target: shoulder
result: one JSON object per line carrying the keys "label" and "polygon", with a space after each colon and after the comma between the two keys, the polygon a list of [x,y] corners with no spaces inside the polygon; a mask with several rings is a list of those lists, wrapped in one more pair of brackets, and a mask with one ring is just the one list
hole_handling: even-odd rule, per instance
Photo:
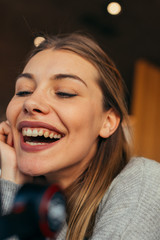
{"label": "shoulder", "polygon": [[136,158],[132,158],[130,161],[117,177],[116,179],[115,177],[115,184],[113,181],[113,185],[115,185],[117,181],[118,182],[120,183],[120,180],[124,180],[125,181],[129,184],[138,184],[140,183],[144,185],[142,187],[146,186],[149,184],[151,188],[151,182],[155,187],[157,182],[157,184],[159,184],[160,178],[160,163],[156,162],[156,161],[145,158],[139,157]]}
{"label": "shoulder", "polygon": [[[120,173],[113,181],[102,200],[97,213],[96,220],[95,228],[94,230],[95,236],[101,232],[103,232],[105,239],[126,239],[124,240],[133,239],[160,239],[160,209],[159,205],[160,201],[160,165],[158,162],[144,158],[132,158],[126,166]],[[94,239],[99,239],[95,237]]]}
{"label": "shoulder", "polygon": [[[130,179],[134,178],[132,179],[136,180],[137,178],[139,181],[139,177],[147,177],[147,175],[150,175],[150,177],[159,177],[160,169],[160,163],[156,162],[156,161],[145,158],[139,157],[133,157],[126,166],[117,177],[117,179],[127,177]],[[134,172],[134,176],[133,174]]]}
{"label": "shoulder", "polygon": [[113,181],[109,189],[109,192],[114,189],[119,188],[123,189],[127,188],[127,192],[131,194],[131,191],[133,196],[133,189],[130,187],[136,187],[137,191],[141,191],[148,187],[153,190],[155,189],[157,190],[156,186],[159,186],[160,182],[160,163],[156,162],[156,161],[145,158],[139,157],[140,158],[136,157],[137,158],[132,158],[126,166],[120,173]]}
{"label": "shoulder", "polygon": [[159,176],[160,167],[160,163],[156,161],[149,159],[141,157],[133,157],[135,158],[131,158],[131,160],[129,162],[119,175],[120,176],[124,174],[124,175],[131,171],[132,172],[136,171],[138,173],[142,175],[148,174],[152,176],[153,174],[153,173],[157,175],[158,174]]}
{"label": "shoulder", "polygon": [[157,162],[146,158],[136,157],[137,158],[132,158],[126,166],[115,179],[114,179],[104,197],[103,201],[104,201],[114,195],[118,195],[117,196],[123,195],[124,191],[129,197],[131,193],[131,198],[137,200],[135,199],[139,198],[141,193],[143,192],[150,193],[156,191],[157,193],[157,187],[159,190],[160,184],[160,163]]}

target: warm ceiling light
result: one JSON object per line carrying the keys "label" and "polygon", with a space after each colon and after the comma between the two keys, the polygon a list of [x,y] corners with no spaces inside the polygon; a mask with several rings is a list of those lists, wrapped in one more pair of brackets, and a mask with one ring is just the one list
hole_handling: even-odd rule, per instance
{"label": "warm ceiling light", "polygon": [[39,36],[34,39],[34,43],[35,47],[37,47],[46,39],[43,37]]}
{"label": "warm ceiling light", "polygon": [[107,7],[107,12],[108,10],[109,14],[114,15],[118,15],[121,11],[121,5],[117,2],[112,2],[110,3],[109,3]]}

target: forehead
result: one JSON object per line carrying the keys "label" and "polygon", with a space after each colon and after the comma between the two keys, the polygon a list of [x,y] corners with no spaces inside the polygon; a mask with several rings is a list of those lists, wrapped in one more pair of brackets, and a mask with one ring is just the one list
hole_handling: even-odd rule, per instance
{"label": "forehead", "polygon": [[64,50],[54,50],[50,49],[48,50],[44,50],[38,53],[31,58],[26,65],[23,71],[23,72],[34,73],[39,72],[47,74],[68,73],[76,74],[80,77],[87,78],[93,78],[97,79],[99,75],[97,70],[92,63],[91,63],[82,57],[77,54],[70,51]]}

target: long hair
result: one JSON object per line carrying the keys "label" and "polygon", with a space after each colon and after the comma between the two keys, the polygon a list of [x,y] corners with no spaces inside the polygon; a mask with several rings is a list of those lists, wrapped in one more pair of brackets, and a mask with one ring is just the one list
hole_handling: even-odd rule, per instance
{"label": "long hair", "polygon": [[76,33],[68,34],[50,37],[45,36],[45,40],[36,48],[32,52],[31,57],[41,51],[46,49],[59,50],[65,50],[73,52],[93,64],[98,71],[99,75],[98,83],[101,88],[103,95],[103,104],[104,112],[112,108],[120,118],[120,123],[117,129],[110,137],[106,139],[99,137],[97,151],[95,155],[83,173],[66,190],[67,204],[67,216],[68,230],[66,239],[75,240],[75,239],[82,240],[91,236],[92,235],[97,211],[100,203],[104,195],[112,181],[120,172],[122,170],[129,160],[129,147],[123,129],[122,123],[127,121],[127,110],[124,98],[124,90],[123,81],[117,69],[112,61],[94,40],[88,36]]}

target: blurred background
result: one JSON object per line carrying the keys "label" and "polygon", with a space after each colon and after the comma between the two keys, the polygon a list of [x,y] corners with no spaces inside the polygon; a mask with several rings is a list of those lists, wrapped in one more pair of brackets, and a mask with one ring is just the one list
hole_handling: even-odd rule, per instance
{"label": "blurred background", "polygon": [[134,150],[135,154],[142,155],[160,161],[160,113],[159,109],[160,101],[160,0],[150,0],[117,0],[116,3],[120,4],[117,10],[114,7],[109,10],[111,1],[107,0],[13,0],[0,0],[0,120],[5,119],[5,110],[8,103],[14,92],[14,85],[16,76],[23,68],[27,54],[33,46],[35,38],[39,36],[43,33],[52,34],[79,31],[90,33],[99,42],[101,46],[115,62],[123,77],[128,90],[126,96],[130,117],[130,123],[133,131],[134,141]]}

